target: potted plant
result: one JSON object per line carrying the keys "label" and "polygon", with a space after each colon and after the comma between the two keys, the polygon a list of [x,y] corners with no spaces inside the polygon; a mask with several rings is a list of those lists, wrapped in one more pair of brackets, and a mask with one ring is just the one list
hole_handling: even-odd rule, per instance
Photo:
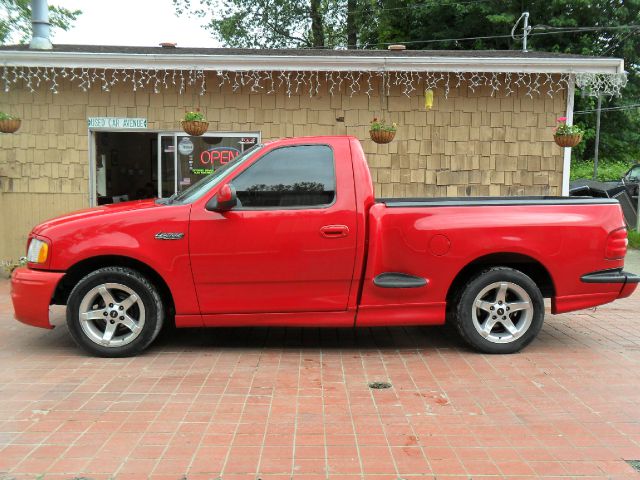
{"label": "potted plant", "polygon": [[181,124],[184,131],[191,136],[198,136],[202,135],[207,131],[209,124],[206,120],[203,114],[197,108],[196,111],[190,111],[186,112],[182,121]]}
{"label": "potted plant", "polygon": [[394,139],[397,129],[397,123],[386,124],[384,119],[380,120],[376,117],[374,117],[371,123],[370,130],[370,137],[375,143],[382,144],[390,143]]}
{"label": "potted plant", "polygon": [[20,128],[21,124],[21,119],[6,113],[0,111],[0,132],[5,133],[14,133]]}
{"label": "potted plant", "polygon": [[558,125],[554,130],[554,142],[561,147],[574,147],[580,143],[584,134],[584,130],[576,125],[566,125],[567,117],[561,117],[557,119]]}

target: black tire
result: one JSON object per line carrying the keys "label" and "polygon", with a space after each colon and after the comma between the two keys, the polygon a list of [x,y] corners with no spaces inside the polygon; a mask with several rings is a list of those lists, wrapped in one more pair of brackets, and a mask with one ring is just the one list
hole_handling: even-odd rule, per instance
{"label": "black tire", "polygon": [[[544,321],[544,300],[538,287],[532,279],[520,271],[505,267],[495,267],[484,271],[472,278],[455,298],[456,303],[453,307],[454,315],[454,323],[462,339],[477,351],[493,354],[506,354],[518,352],[532,341],[538,334]],[[501,296],[503,289],[505,294]]]}
{"label": "black tire", "polygon": [[[67,305],[67,324],[72,337],[79,346],[91,354],[102,357],[124,357],[136,355],[144,350],[154,341],[161,329],[165,318],[165,308],[156,287],[143,275],[132,269],[121,267],[105,267],[92,272],[81,279],[71,292]],[[80,316],[86,317],[83,321]]]}

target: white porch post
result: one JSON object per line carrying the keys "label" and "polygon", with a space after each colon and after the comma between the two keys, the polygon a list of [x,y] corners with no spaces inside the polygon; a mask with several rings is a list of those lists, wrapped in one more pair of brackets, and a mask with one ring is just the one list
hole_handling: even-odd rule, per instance
{"label": "white porch post", "polygon": [[[564,159],[563,157],[562,184],[562,196],[569,196],[569,190],[570,170],[571,162],[571,148],[564,148],[563,151]],[[566,106],[566,113],[565,115],[567,119],[566,124],[571,126],[573,123],[574,102],[575,84],[575,75],[571,75],[568,82]]]}

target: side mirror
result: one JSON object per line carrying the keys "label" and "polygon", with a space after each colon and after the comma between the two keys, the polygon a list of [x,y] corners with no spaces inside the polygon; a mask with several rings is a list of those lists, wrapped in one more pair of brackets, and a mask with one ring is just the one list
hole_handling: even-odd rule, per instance
{"label": "side mirror", "polygon": [[230,210],[237,205],[237,199],[235,187],[229,184],[225,184],[220,189],[215,196],[208,201],[205,208],[210,211],[223,212]]}

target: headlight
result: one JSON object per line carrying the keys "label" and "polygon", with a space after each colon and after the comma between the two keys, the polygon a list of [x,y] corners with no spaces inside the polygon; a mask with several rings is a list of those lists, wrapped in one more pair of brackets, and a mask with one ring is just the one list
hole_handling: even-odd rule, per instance
{"label": "headlight", "polygon": [[27,261],[31,263],[35,263],[42,264],[46,262],[48,257],[48,252],[49,248],[48,244],[44,241],[40,240],[36,238],[32,238],[28,248],[27,257]]}

